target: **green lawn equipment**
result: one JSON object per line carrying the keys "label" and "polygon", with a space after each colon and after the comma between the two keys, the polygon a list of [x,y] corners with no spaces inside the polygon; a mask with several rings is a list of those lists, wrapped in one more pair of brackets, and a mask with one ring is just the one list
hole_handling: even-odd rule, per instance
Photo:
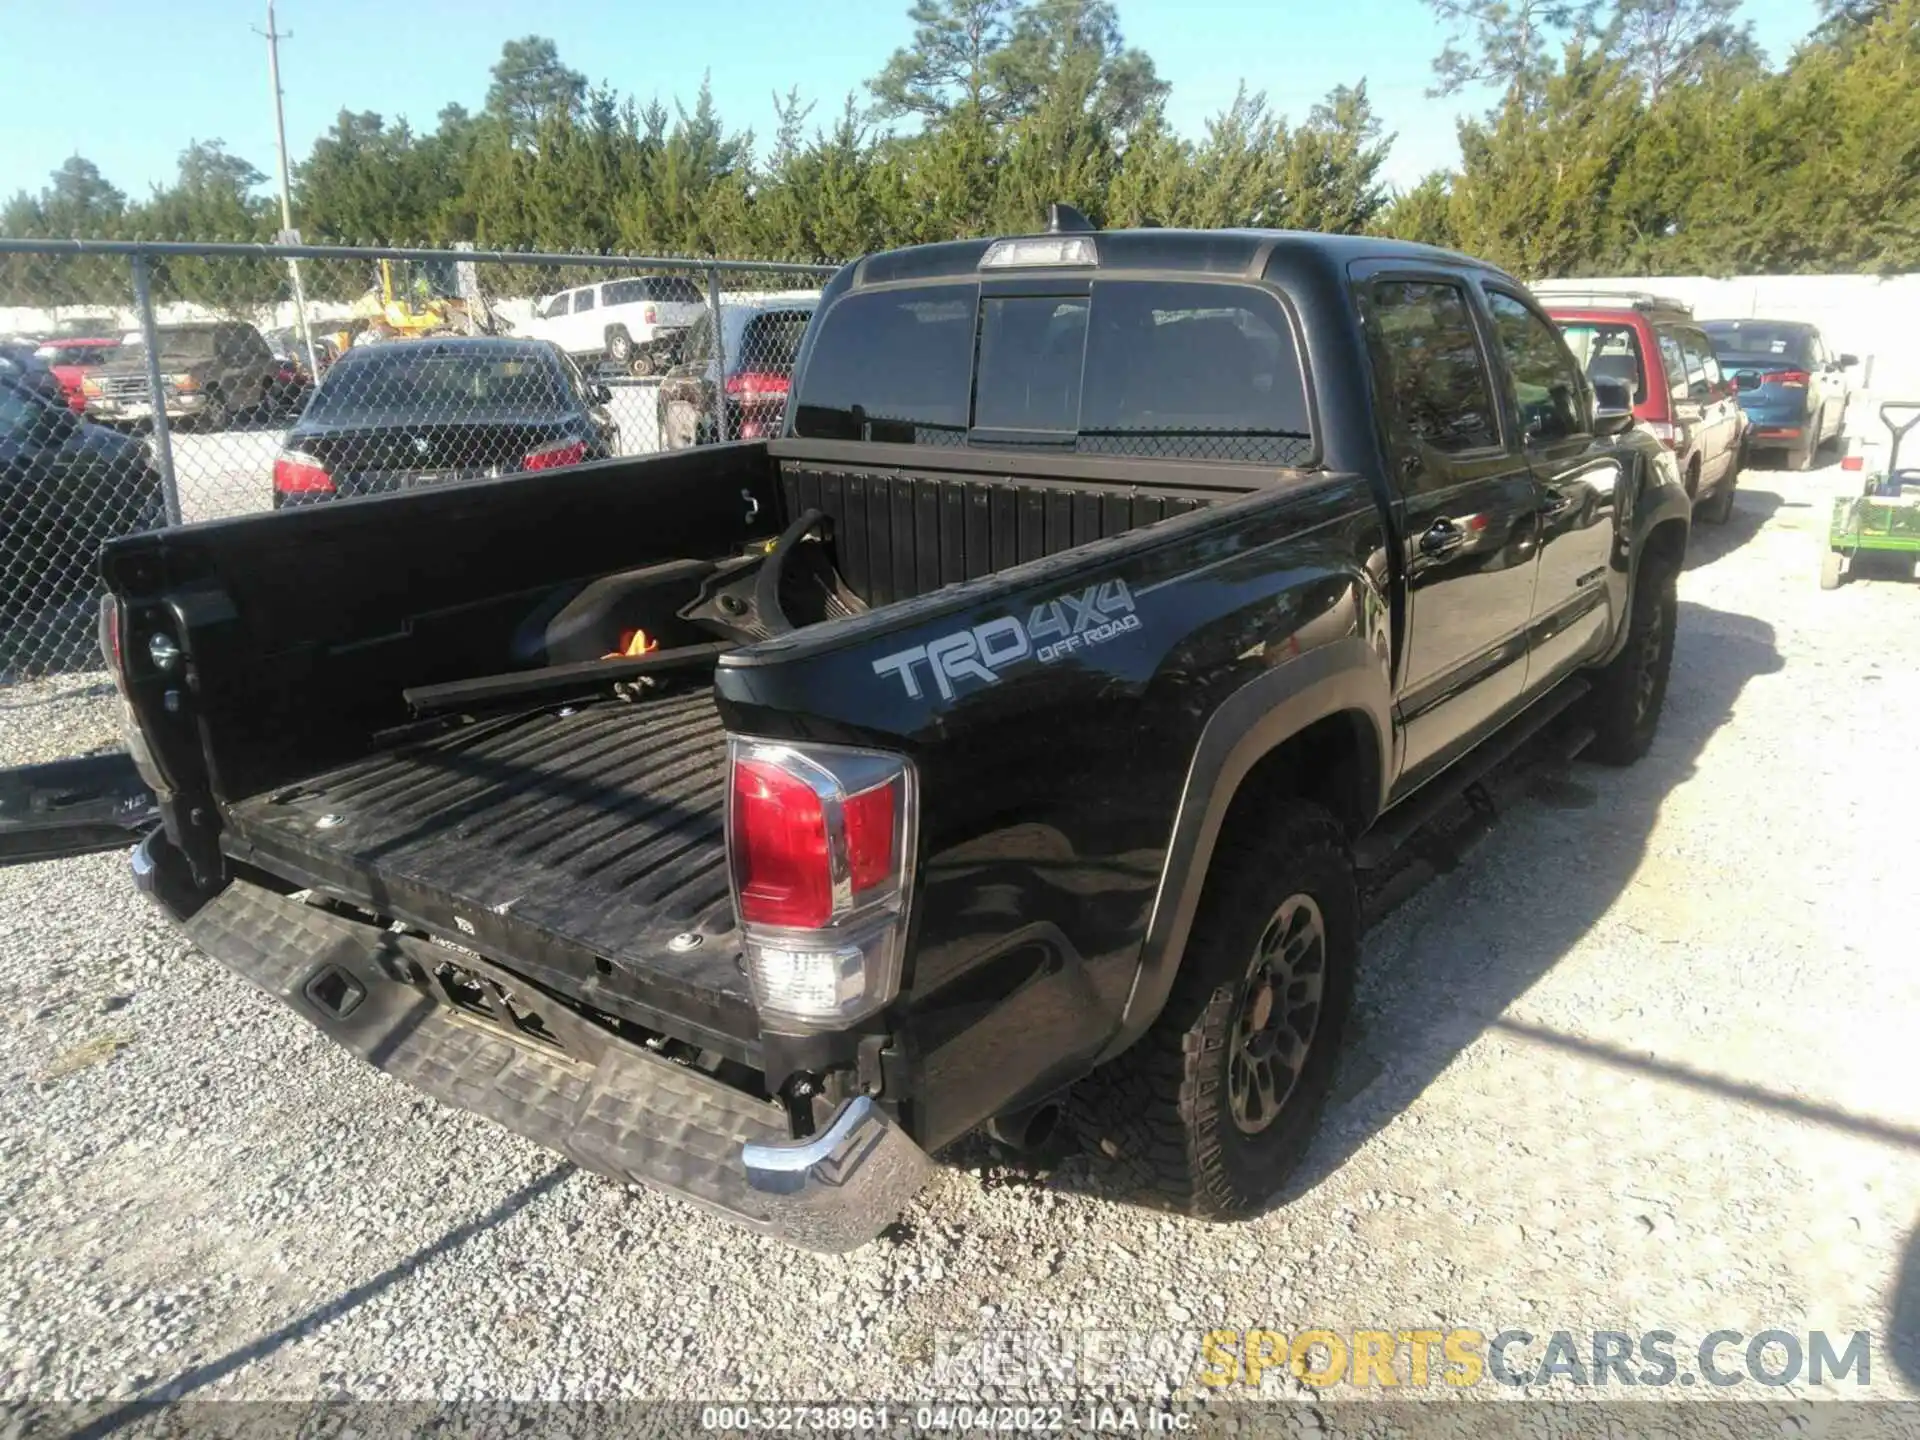
{"label": "green lawn equipment", "polygon": [[[1820,587],[1833,590],[1851,575],[1856,557],[1864,553],[1897,554],[1908,558],[1909,574],[1920,557],[1920,467],[1900,467],[1901,442],[1920,422],[1920,401],[1881,403],[1877,414],[1891,435],[1891,446],[1884,469],[1870,468],[1862,455],[1854,454],[1843,460],[1843,473],[1860,480],[1859,492],[1835,498],[1830,527],[1829,546],[1822,563]],[[1895,419],[1896,414],[1906,414],[1904,421]]]}

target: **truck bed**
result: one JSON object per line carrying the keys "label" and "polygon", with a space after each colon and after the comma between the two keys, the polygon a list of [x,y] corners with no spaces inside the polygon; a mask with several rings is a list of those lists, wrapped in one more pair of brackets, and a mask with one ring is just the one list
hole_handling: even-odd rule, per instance
{"label": "truck bed", "polygon": [[[487,953],[510,956],[529,978],[644,1025],[673,1016],[671,1032],[751,1063],[756,1030],[729,902],[724,843],[725,734],[709,688],[635,704],[608,702],[483,720],[234,804],[228,809],[226,847],[235,855]],[[698,945],[669,943],[691,933],[702,937]]]}

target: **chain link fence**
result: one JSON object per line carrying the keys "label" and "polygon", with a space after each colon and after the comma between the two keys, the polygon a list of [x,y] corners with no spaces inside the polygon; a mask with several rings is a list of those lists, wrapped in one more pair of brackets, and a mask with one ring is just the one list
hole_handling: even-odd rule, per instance
{"label": "chain link fence", "polygon": [[772,434],[782,425],[797,347],[831,266],[645,257],[346,247],[0,240],[0,682],[95,666],[98,549],[104,540],[145,529]]}

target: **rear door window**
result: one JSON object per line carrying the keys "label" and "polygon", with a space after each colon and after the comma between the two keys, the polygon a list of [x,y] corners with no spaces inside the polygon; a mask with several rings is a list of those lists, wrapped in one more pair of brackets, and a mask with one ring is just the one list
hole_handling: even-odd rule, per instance
{"label": "rear door window", "polygon": [[1418,459],[1423,448],[1446,456],[1499,446],[1495,406],[1480,342],[1464,290],[1458,285],[1438,281],[1380,280],[1372,286],[1370,340],[1394,448],[1402,455]]}
{"label": "rear door window", "polygon": [[593,309],[595,305],[595,292],[592,286],[576,291],[573,302],[573,312],[577,313]]}
{"label": "rear door window", "polygon": [[1500,348],[1503,353],[1524,431],[1530,441],[1550,444],[1583,433],[1586,427],[1577,373],[1557,328],[1517,297],[1488,287],[1485,291]]}

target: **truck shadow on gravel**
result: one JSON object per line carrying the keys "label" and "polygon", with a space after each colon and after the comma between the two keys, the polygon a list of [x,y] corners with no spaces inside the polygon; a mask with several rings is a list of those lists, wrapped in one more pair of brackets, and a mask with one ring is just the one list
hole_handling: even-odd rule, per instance
{"label": "truck shadow on gravel", "polygon": [[[1367,1140],[1408,1108],[1449,1065],[1578,944],[1632,883],[1669,794],[1694,777],[1702,748],[1727,721],[1748,682],[1784,668],[1771,624],[1683,600],[1670,690],[1653,748],[1643,759],[1626,769],[1540,757],[1552,737],[1522,753],[1492,784],[1495,816],[1444,828],[1428,845],[1439,870],[1460,866],[1470,887],[1477,858],[1469,852],[1492,831],[1528,830],[1553,810],[1582,810],[1580,863],[1571,864],[1562,844],[1503,846],[1500,891],[1507,895],[1544,897],[1536,905],[1480,905],[1475,910],[1473,945],[1443,945],[1420,933],[1420,918],[1383,945],[1389,915],[1373,913],[1373,933],[1363,954],[1346,1054],[1319,1137],[1279,1203],[1293,1199],[1342,1167]],[[1430,898],[1437,907],[1450,903],[1442,893]]]}
{"label": "truck shadow on gravel", "polygon": [[1781,495],[1770,490],[1750,489],[1743,485],[1737,490],[1733,513],[1723,525],[1708,525],[1695,521],[1689,538],[1684,570],[1692,571],[1715,563],[1750,541],[1773,520],[1775,513],[1787,504]]}
{"label": "truck shadow on gravel", "polygon": [[[1309,1153],[1273,1206],[1284,1206],[1319,1185],[1411,1104],[1594,926],[1633,880],[1667,795],[1694,775],[1702,748],[1729,718],[1747,683],[1784,667],[1771,625],[1753,618],[1682,601],[1672,686],[1653,750],[1635,766],[1619,770],[1558,758],[1553,727],[1489,779],[1475,804],[1464,798],[1403,848],[1391,873],[1373,876],[1363,892],[1369,935],[1362,952],[1356,1002],[1333,1095]],[[1443,945],[1403,932],[1383,954],[1381,930],[1410,898],[1447,884],[1446,872],[1480,863],[1470,852],[1490,834],[1528,826],[1545,811],[1579,809],[1588,843],[1574,866],[1559,846],[1506,847],[1502,892],[1550,897],[1550,904],[1481,907],[1473,945]],[[1061,1142],[1040,1153],[1020,1157],[976,1137],[942,1156],[950,1163],[973,1167],[988,1187],[1041,1184],[1113,1198],[1131,1198],[1119,1165]]]}
{"label": "truck shadow on gravel", "polygon": [[1920,1390],[1920,1228],[1916,1228],[1908,1237],[1899,1274],[1895,1282],[1888,1339],[1894,1368],[1910,1386]]}

